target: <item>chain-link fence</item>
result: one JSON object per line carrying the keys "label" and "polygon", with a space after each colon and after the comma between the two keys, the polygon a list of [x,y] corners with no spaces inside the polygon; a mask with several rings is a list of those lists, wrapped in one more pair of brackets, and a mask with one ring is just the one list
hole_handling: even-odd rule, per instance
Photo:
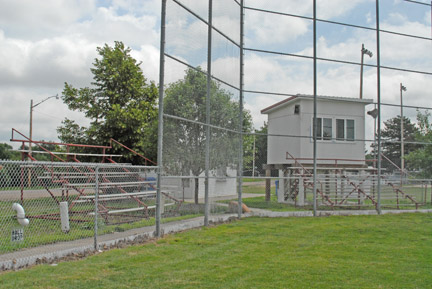
{"label": "chain-link fence", "polygon": [[[162,175],[181,182],[184,200],[204,208],[205,215],[224,204],[238,200],[239,217],[242,202],[254,207],[291,210],[292,206],[303,209],[330,209],[341,208],[366,209],[426,207],[429,181],[414,179],[402,161],[409,142],[416,143],[402,133],[398,136],[381,135],[383,123],[399,114],[414,117],[413,110],[429,108],[413,105],[415,97],[402,104],[403,81],[410,80],[422,87],[430,85],[430,64],[432,60],[428,46],[431,41],[427,21],[421,21],[421,29],[413,30],[391,22],[391,15],[405,15],[408,23],[429,12],[431,4],[415,1],[353,3],[367,16],[360,19],[350,5],[323,1],[295,2],[238,0],[210,1],[162,0],[161,67],[160,111],[162,118],[159,153]],[[394,53],[419,47],[419,54]],[[385,155],[397,153],[400,157],[387,161]],[[393,103],[392,87],[400,100]],[[399,152],[397,146],[391,147],[387,143],[399,143]]]}
{"label": "chain-link fence", "polygon": [[[0,224],[1,228],[0,243],[0,260],[2,255],[13,252],[8,258],[18,258],[22,249],[86,238],[93,238],[96,250],[98,246],[97,237],[106,234],[128,230],[133,228],[150,227],[155,226],[156,192],[156,167],[113,164],[35,162],[0,161]],[[181,208],[182,202],[179,188],[166,183],[162,187],[162,195],[163,217],[177,219],[188,210]]]}
{"label": "chain-link fence", "polygon": [[[92,238],[97,249],[99,236],[130,229],[155,226],[155,235],[161,236],[161,223],[196,216],[204,216],[204,224],[209,225],[209,216],[230,212],[240,215],[247,207],[280,211],[301,210],[366,210],[428,208],[432,206],[432,186],[430,180],[414,178],[416,171],[408,172],[403,161],[406,150],[430,147],[429,141],[417,142],[402,133],[403,125],[396,127],[396,135],[382,138],[382,123],[398,114],[413,117],[412,110],[429,109],[414,102],[412,96],[403,105],[404,79],[411,79],[417,87],[430,87],[432,73],[428,70],[432,61],[430,50],[423,44],[432,42],[423,22],[417,33],[408,32],[379,16],[416,10],[414,16],[425,15],[431,4],[414,1],[397,1],[391,4],[379,0],[362,3],[362,10],[368,17],[361,19],[345,15],[335,1],[297,1],[213,0],[203,1],[181,0],[162,0],[160,97],[159,108],[158,167],[73,163],[19,162],[0,161],[0,197],[1,215],[0,256],[15,252],[18,257],[22,249],[72,240]],[[391,88],[396,86],[401,102],[392,102]],[[420,48],[413,58],[393,52],[404,50],[415,51]]]}
{"label": "chain-link fence", "polygon": [[224,200],[237,198],[241,153],[242,133],[240,83],[240,23],[241,11],[239,3],[233,0],[215,1],[163,1],[163,15],[166,20],[162,25],[163,52],[164,62],[161,71],[161,81],[163,88],[160,101],[163,105],[163,139],[159,162],[164,178],[182,186],[182,200],[185,200],[190,208],[194,208],[205,215],[205,223],[208,224],[208,215],[227,212],[231,209]]}

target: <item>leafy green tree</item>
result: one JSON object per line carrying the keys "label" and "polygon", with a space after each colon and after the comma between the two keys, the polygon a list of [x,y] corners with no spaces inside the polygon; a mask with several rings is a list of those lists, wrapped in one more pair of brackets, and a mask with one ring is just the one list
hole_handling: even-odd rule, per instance
{"label": "leafy green tree", "polygon": [[[164,123],[164,164],[168,172],[174,174],[190,175],[194,176],[195,182],[194,192],[195,202],[198,203],[199,181],[199,176],[205,171],[206,126],[202,125],[206,120],[207,75],[200,69],[187,69],[184,78],[167,86],[164,102],[164,113],[170,115],[189,120],[189,121],[167,118]],[[218,82],[212,80],[210,87],[210,122],[212,126],[210,130],[210,168],[213,172],[226,170],[227,167],[235,167],[238,159],[240,134],[233,132],[239,129],[239,103],[233,100],[233,95],[222,88]],[[245,132],[251,131],[251,117],[249,112],[243,111],[243,128]]]}
{"label": "leafy green tree", "polygon": [[[387,172],[392,172],[397,170],[396,164],[399,168],[401,164],[401,117],[397,116],[388,120],[384,122],[384,127],[381,131],[382,145],[382,153],[386,158],[383,157],[381,167],[386,169]],[[419,130],[414,123],[411,122],[409,118],[405,117],[403,118],[404,126],[404,153],[405,157],[410,153],[418,149],[419,145],[408,142],[415,142],[417,136],[419,132]],[[409,170],[412,168],[409,163],[406,163],[405,168]],[[371,155],[374,156],[374,148],[372,143],[372,151]],[[390,161],[386,159],[387,157]],[[391,164],[394,163],[395,165]]]}
{"label": "leafy green tree", "polygon": [[6,143],[0,143],[0,160],[21,160],[19,152],[12,151],[13,147]]}
{"label": "leafy green tree", "polygon": [[[247,176],[252,175],[253,171],[256,176],[263,172],[263,165],[267,163],[267,123],[263,123],[265,124],[259,129],[255,129],[255,135],[249,135],[249,134],[244,137],[244,175]],[[255,170],[252,168],[255,164]],[[254,141],[255,143],[255,149],[254,146]]]}
{"label": "leafy green tree", "polygon": [[258,130],[255,132],[257,133],[256,140],[256,158],[255,165],[260,173],[264,172],[263,171],[263,166],[268,163],[267,162],[267,143],[268,125],[266,121],[263,126]]}
{"label": "leafy green tree", "polygon": [[[102,47],[98,47],[97,51],[100,57],[96,58],[91,69],[94,81],[91,83],[91,87],[77,88],[66,82],[62,95],[63,101],[68,105],[69,109],[83,112],[86,117],[90,119],[90,125],[86,127],[81,126],[74,121],[66,118],[57,130],[61,141],[69,143],[107,144],[111,137],[115,139],[152,160],[156,160],[157,128],[157,112],[156,103],[158,95],[157,87],[153,82],[149,83],[143,74],[139,63],[130,55],[131,49],[125,46],[122,42],[116,41],[113,48],[106,44]],[[122,160],[140,164],[144,161],[131,153],[127,152],[118,147],[114,147],[113,153],[122,153],[127,158]]]}
{"label": "leafy green tree", "polygon": [[[426,178],[432,178],[432,145],[427,144],[425,145],[418,145],[417,149],[409,153],[406,157],[407,163],[415,170],[419,171],[419,176]],[[430,122],[430,113],[427,111],[422,114],[419,110],[417,113],[417,123],[419,128],[416,137],[416,141],[421,142],[428,143],[432,143],[432,125]]]}
{"label": "leafy green tree", "polygon": [[9,145],[5,143],[1,143],[0,146],[0,160],[7,160],[11,158],[12,152],[11,153],[12,146]]}

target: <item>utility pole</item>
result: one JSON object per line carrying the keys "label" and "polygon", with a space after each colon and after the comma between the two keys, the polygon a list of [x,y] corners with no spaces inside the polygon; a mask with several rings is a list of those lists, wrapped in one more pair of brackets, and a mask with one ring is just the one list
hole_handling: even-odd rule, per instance
{"label": "utility pole", "polygon": [[33,110],[35,107],[52,98],[60,99],[59,98],[57,93],[56,95],[55,95],[48,97],[34,105],[33,104],[33,99],[31,99],[30,106],[30,116],[29,133],[29,154],[31,157],[32,149],[32,126]]}
{"label": "utility pole", "polygon": [[[28,154],[30,158],[32,155],[32,126],[33,110],[35,107],[48,100],[55,97],[56,99],[60,99],[59,98],[57,93],[56,95],[48,97],[38,103],[34,105],[33,104],[33,99],[31,99],[30,104],[30,112],[29,131],[29,145]],[[31,170],[29,170],[28,180],[28,184],[30,187],[31,183]]]}

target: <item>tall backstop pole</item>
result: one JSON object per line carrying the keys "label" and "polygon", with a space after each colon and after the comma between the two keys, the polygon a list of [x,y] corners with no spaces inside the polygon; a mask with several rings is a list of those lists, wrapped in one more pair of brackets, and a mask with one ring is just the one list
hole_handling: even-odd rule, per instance
{"label": "tall backstop pole", "polygon": [[241,0],[240,3],[240,60],[240,78],[239,89],[240,87],[239,96],[239,149],[238,172],[238,218],[241,218],[242,212],[242,190],[243,176],[242,178],[243,172],[243,106],[244,74],[244,0]]}
{"label": "tall backstop pole", "polygon": [[205,204],[204,225],[207,226],[209,225],[209,216],[210,212],[209,195],[209,181],[210,159],[210,136],[211,138],[210,129],[210,118],[211,108],[210,110],[211,102],[211,94],[212,56],[212,0],[209,0],[208,5],[208,36],[207,59],[207,81],[206,104],[206,131],[205,154]]}
{"label": "tall backstop pole", "polygon": [[381,214],[381,91],[380,87],[381,83],[380,72],[380,35],[379,4],[379,0],[376,0],[376,38],[377,44],[376,42],[377,48],[377,101],[378,115],[377,120],[378,118],[377,129],[377,153],[378,157],[377,162],[377,209],[378,214]]}
{"label": "tall backstop pole", "polygon": [[317,214],[317,186],[316,181],[317,183],[317,176],[316,178],[317,172],[317,54],[316,31],[316,0],[314,0],[313,3],[313,87],[313,92],[314,96],[313,101],[313,215],[316,216]]}
{"label": "tall backstop pole", "polygon": [[156,205],[156,209],[155,224],[156,222],[155,234],[156,238],[161,236],[161,180],[162,176],[163,154],[163,113],[164,83],[164,79],[165,51],[165,33],[166,11],[166,0],[162,0],[161,15],[161,27],[160,50],[160,61],[159,84],[159,95],[158,118],[158,137],[157,158],[157,162],[158,166],[157,171],[157,184]]}

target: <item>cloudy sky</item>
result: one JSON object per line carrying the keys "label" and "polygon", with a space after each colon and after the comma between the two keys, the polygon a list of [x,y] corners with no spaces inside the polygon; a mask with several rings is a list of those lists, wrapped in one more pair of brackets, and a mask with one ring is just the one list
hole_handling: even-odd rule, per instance
{"label": "cloudy sky", "polygon": [[[0,0],[0,142],[8,142],[11,136],[11,129],[15,128],[27,135],[29,128],[30,99],[37,103],[52,95],[61,94],[65,81],[77,87],[89,86],[92,79],[90,68],[96,56],[96,47],[116,41],[122,41],[133,50],[132,55],[142,63],[142,70],[148,79],[157,82],[159,71],[159,52],[160,0],[43,0]],[[312,80],[312,61],[307,59],[245,51],[245,89],[289,94],[302,93],[309,94],[313,93]],[[312,24],[311,20],[246,10],[245,27],[245,47],[312,56]],[[376,33],[372,31],[326,23],[317,23],[318,57],[360,63],[360,51],[362,43],[375,54],[372,58],[366,57],[365,64],[376,65]],[[169,4],[167,31],[167,51],[188,64],[205,66],[205,29],[201,24],[185,20],[185,13],[175,5]],[[432,71],[432,41],[424,40],[383,33],[381,37],[381,64],[409,70]],[[398,0],[381,0],[381,29],[431,38],[431,7]],[[432,76],[402,71],[382,70],[382,102],[399,104],[399,83],[403,83],[408,89],[404,96],[404,105],[432,107],[430,95],[432,84]],[[335,96],[358,97],[360,69],[358,65],[344,65],[318,61],[318,94]],[[324,0],[318,2],[318,18],[375,28],[375,0]],[[57,140],[56,129],[65,117],[72,119],[83,125],[87,123],[80,113],[70,111],[59,100],[51,99],[34,108],[33,123],[33,139]],[[232,84],[238,81],[238,51],[224,39],[215,37],[214,73]],[[214,0],[214,24],[234,41],[238,41],[237,7],[229,0]],[[312,1],[299,0],[279,1],[246,0],[247,6],[312,17]],[[285,96],[245,93],[246,108],[252,113],[256,127],[261,127],[266,116],[260,114],[260,110],[284,98]],[[364,67],[364,97],[376,100],[376,68]],[[167,82],[180,78],[184,67],[167,60]],[[205,19],[207,1],[197,0],[182,1]],[[385,108],[382,117],[387,118],[397,115],[399,108]],[[406,109],[405,114],[415,119],[416,109]]]}

